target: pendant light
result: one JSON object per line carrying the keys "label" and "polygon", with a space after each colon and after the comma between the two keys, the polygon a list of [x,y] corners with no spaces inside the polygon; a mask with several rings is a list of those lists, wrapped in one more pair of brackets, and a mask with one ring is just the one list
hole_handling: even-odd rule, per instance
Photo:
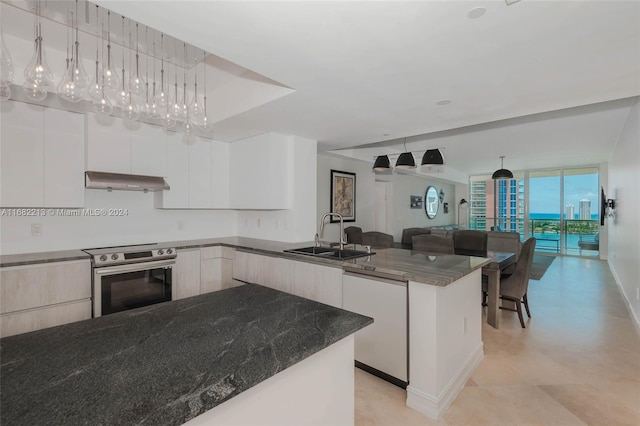
{"label": "pendant light", "polygon": [[492,175],[492,179],[496,180],[505,179],[513,179],[513,174],[510,170],[506,169],[505,169],[503,164],[505,156],[500,156],[501,160],[501,168],[495,171]]}
{"label": "pendant light", "polygon": [[[149,98],[149,93],[148,60],[148,53],[145,58],[145,94],[145,98],[144,102],[141,107],[140,113],[143,117],[151,119],[154,118],[153,108]],[[145,29],[145,45],[148,49],[148,26]],[[155,63],[155,57],[154,59],[154,65]]]}
{"label": "pendant light", "polygon": [[107,62],[103,68],[102,76],[103,86],[106,86],[106,89],[112,91],[117,91],[120,85],[120,80],[118,74],[112,66],[111,61],[111,43],[110,38],[111,34],[110,25],[110,11],[107,11],[107,19],[108,23],[107,27],[108,31],[107,36],[108,37],[107,44]]}
{"label": "pendant light", "polygon": [[7,101],[11,96],[11,89],[10,85],[13,83],[14,71],[12,58],[5,44],[3,35],[0,31],[0,101]]}
{"label": "pendant light", "polygon": [[71,20],[72,24],[75,28],[75,41],[73,44],[71,58],[68,68],[58,86],[58,93],[61,98],[70,102],[78,102],[83,99],[90,82],[79,55],[78,14],[78,0],[76,1],[75,11],[71,11]]}
{"label": "pendant light", "polygon": [[416,168],[415,160],[412,153],[407,151],[406,146],[406,138],[404,138],[404,147],[405,151],[399,156],[396,162],[396,168],[407,170],[411,169]]}
{"label": "pendant light", "polygon": [[124,28],[125,16],[122,16],[121,34],[122,48],[122,64],[121,73],[122,79],[120,83],[120,89],[117,93],[115,97],[115,104],[123,110],[129,103],[130,94],[125,87],[125,47]]}
{"label": "pendant light", "polygon": [[444,165],[444,159],[439,149],[430,149],[425,152],[422,159],[421,165]]}
{"label": "pendant light", "polygon": [[377,157],[374,163],[373,167],[373,171],[377,173],[378,172],[386,172],[391,171],[391,167],[389,157],[386,155],[382,155]]}
{"label": "pendant light", "polygon": [[[204,116],[202,121],[202,125],[199,127],[205,132],[210,132],[213,128],[212,122],[208,119],[207,110],[207,80],[206,63],[204,69],[204,91],[203,89],[204,97],[203,107],[204,109]],[[205,62],[206,54],[203,50],[203,65]]]}
{"label": "pendant light", "polygon": [[[101,77],[99,74],[99,47],[102,43],[101,42],[101,34],[98,34],[99,24],[98,26],[99,18],[99,7],[100,6],[96,5],[96,50],[95,69],[95,73],[90,83],[87,94],[89,99],[93,102],[98,102],[100,99],[102,94]],[[101,22],[100,26],[103,28],[103,24]]]}
{"label": "pendant light", "polygon": [[[198,94],[197,77],[197,67],[194,67],[194,94],[191,102],[188,107],[189,117],[190,122],[194,125],[198,127],[202,126],[204,122],[204,115],[203,105]],[[203,63],[204,66],[204,60]]]}
{"label": "pendant light", "polygon": [[53,74],[46,60],[42,45],[43,41],[40,17],[41,5],[39,0],[37,0],[35,8],[37,13],[34,15],[35,23],[35,44],[34,53],[29,63],[24,71],[25,80],[23,86],[25,94],[29,99],[36,101],[41,101],[46,98],[48,88],[53,85]]}
{"label": "pendant light", "polygon": [[[90,93],[93,99],[92,107],[95,112],[102,115],[110,115],[113,109],[112,105],[105,92],[105,73],[103,72],[98,75],[98,56],[96,56],[96,82],[91,85]],[[104,26],[102,21],[101,24],[101,33],[104,34]],[[104,55],[104,48],[102,48],[102,52]]]}
{"label": "pendant light", "polygon": [[[169,114],[175,125],[179,121],[184,121],[185,117],[183,106],[183,102],[181,102],[178,93],[177,74],[178,76],[177,63],[177,54],[176,45],[174,42],[174,57],[176,61],[174,64],[174,98],[173,102],[169,108]],[[186,96],[186,90],[183,94],[183,96]]]}
{"label": "pendant light", "polygon": [[146,89],[147,87],[144,79],[140,76],[139,67],[139,25],[136,21],[136,37],[135,74],[131,73],[129,80],[129,91],[131,95],[136,97],[141,98],[146,94]]}

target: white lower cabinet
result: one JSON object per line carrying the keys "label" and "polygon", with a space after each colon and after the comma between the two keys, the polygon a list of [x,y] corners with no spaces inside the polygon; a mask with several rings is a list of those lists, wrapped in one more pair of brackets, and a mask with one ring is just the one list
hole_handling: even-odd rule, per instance
{"label": "white lower cabinet", "polygon": [[200,248],[193,249],[182,249],[177,251],[177,256],[172,279],[172,299],[177,300],[198,295],[200,294],[201,276],[201,263]]}
{"label": "white lower cabinet", "polygon": [[236,250],[233,260],[233,279],[258,284],[336,307],[342,308],[342,269],[338,267],[333,267],[288,259],[255,254]]}
{"label": "white lower cabinet", "polygon": [[208,247],[178,250],[176,262],[174,269],[172,286],[173,300],[181,299],[232,287],[233,255],[234,249],[227,247],[215,246]]}
{"label": "white lower cabinet", "polygon": [[345,273],[343,277],[343,309],[374,318],[373,324],[355,333],[355,360],[398,379],[404,382],[408,382],[408,370],[407,283],[400,281],[393,281],[374,277]]}
{"label": "white lower cabinet", "polygon": [[73,261],[0,268],[0,336],[4,337],[91,318],[91,268],[89,260]]}
{"label": "white lower cabinet", "polygon": [[217,246],[215,247],[204,247],[200,249],[200,254],[201,258],[200,269],[201,278],[200,283],[200,291],[202,294],[232,287],[233,261],[233,249],[228,247]]}

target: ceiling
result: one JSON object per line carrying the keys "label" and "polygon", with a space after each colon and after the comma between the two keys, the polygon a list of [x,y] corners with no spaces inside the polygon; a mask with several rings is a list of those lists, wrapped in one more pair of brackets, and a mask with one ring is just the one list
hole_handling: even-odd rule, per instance
{"label": "ceiling", "polygon": [[[443,147],[447,168],[465,174],[489,173],[499,167],[498,155],[506,155],[505,166],[514,170],[607,162],[634,97],[640,95],[640,1],[545,1],[523,0],[508,6],[505,1],[334,2],[136,1],[99,0],[100,5],[201,48],[294,90],[289,94],[216,122],[215,138],[232,141],[270,130],[319,140],[319,152],[329,151],[373,162],[373,154],[401,152],[403,138],[407,136],[407,148],[415,152],[418,161],[426,148]],[[472,20],[473,8],[484,7],[485,14]],[[441,106],[436,103],[445,98],[452,102]]]}

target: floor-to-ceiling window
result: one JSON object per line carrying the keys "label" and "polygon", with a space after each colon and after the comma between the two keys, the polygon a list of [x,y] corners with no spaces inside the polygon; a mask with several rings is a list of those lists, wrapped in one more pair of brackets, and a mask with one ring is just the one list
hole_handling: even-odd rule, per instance
{"label": "floor-to-ceiling window", "polygon": [[493,181],[490,176],[473,176],[470,180],[470,192],[469,225],[470,229],[507,231],[520,233],[523,240],[533,235],[538,240],[535,251],[557,254],[565,254],[585,256],[598,256],[599,239],[598,230],[598,204],[599,172],[596,167],[584,167],[547,170],[535,170],[515,173],[513,179]]}

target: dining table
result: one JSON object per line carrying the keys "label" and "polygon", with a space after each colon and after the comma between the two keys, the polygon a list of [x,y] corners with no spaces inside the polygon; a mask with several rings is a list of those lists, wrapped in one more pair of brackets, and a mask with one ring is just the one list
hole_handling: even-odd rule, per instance
{"label": "dining table", "polygon": [[516,262],[516,254],[511,252],[492,251],[488,251],[486,257],[491,260],[482,267],[482,273],[488,277],[487,323],[498,330],[500,321],[499,311],[500,303],[500,286],[501,272]]}

